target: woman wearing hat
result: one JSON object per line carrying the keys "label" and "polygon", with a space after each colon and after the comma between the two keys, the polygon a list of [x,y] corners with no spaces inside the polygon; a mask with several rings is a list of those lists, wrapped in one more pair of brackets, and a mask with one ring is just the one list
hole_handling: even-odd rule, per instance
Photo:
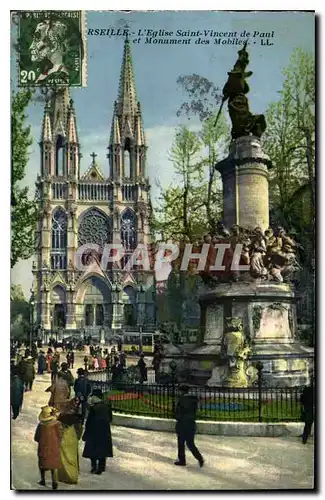
{"label": "woman wearing hat", "polygon": [[109,399],[108,401],[103,402],[103,392],[99,389],[94,389],[91,396],[88,399],[89,407],[89,411],[85,427],[85,431],[82,438],[85,443],[83,454],[83,458],[90,458],[91,462],[91,472],[99,475],[105,471],[107,457],[113,457],[112,441],[111,434],[110,423],[112,420],[112,411]]}
{"label": "woman wearing hat", "polygon": [[38,454],[39,466],[41,477],[40,485],[45,486],[45,473],[48,469],[51,471],[52,481],[52,489],[56,490],[58,487],[57,471],[61,466],[60,450],[61,428],[60,424],[57,419],[54,409],[48,406],[44,406],[39,416],[39,423],[36,429],[34,439],[38,444]]}
{"label": "woman wearing hat", "polygon": [[76,484],[78,481],[79,467],[78,444],[82,434],[81,416],[79,414],[79,402],[77,398],[75,398],[61,405],[61,412],[58,418],[62,426],[62,433],[60,449],[61,461],[61,466],[58,471],[58,478],[60,482],[71,484]]}
{"label": "woman wearing hat", "polygon": [[64,378],[63,372],[59,372],[57,377],[50,387],[46,389],[45,393],[46,392],[52,392],[48,404],[53,407],[55,407],[59,411],[61,411],[61,405],[65,406],[64,405],[70,397],[70,389],[67,382]]}

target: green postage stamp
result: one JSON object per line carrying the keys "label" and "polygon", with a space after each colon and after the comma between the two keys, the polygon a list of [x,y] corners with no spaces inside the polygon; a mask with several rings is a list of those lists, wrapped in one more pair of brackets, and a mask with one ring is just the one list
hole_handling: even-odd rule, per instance
{"label": "green postage stamp", "polygon": [[86,57],[85,26],[85,13],[81,11],[19,11],[18,16],[19,26],[18,49],[18,68],[19,72],[18,79],[19,86],[56,86],[85,87],[87,74]]}

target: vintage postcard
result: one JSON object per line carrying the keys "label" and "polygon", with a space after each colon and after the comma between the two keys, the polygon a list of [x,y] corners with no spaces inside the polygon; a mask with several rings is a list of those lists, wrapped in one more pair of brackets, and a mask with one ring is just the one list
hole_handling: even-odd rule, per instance
{"label": "vintage postcard", "polygon": [[315,13],[310,11],[281,12],[201,11],[27,11],[12,12],[11,183],[11,488],[20,491],[201,491],[314,490],[315,338]]}

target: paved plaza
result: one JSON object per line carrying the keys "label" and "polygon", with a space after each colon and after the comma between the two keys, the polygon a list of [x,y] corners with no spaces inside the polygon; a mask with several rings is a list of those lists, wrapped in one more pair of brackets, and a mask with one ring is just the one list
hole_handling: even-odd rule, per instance
{"label": "paved plaza", "polygon": [[[107,470],[102,476],[90,475],[90,461],[81,457],[84,442],[80,441],[80,470],[78,485],[66,485],[59,482],[59,490],[217,490],[278,489],[297,488],[308,489],[313,488],[313,439],[304,447],[298,437],[265,438],[206,436],[202,435],[197,436],[197,444],[207,462],[201,470],[191,454],[187,453],[187,467],[176,467],[172,464],[176,458],[176,438],[174,434],[119,427],[112,425],[112,432],[114,451],[114,458],[107,460]],[[50,375],[36,376],[32,392],[25,393],[23,409],[16,421],[12,421],[12,486],[19,490],[50,490],[50,479],[46,488],[38,486],[39,476],[37,454],[37,445],[33,440],[41,406],[47,404],[50,394],[43,391],[50,385]]]}

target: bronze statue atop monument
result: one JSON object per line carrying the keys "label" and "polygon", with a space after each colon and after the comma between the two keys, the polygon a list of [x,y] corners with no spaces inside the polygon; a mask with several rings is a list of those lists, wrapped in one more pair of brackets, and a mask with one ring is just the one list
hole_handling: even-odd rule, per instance
{"label": "bronze statue atop monument", "polygon": [[246,96],[250,89],[246,79],[250,77],[253,73],[251,71],[245,72],[249,62],[249,56],[246,49],[248,41],[246,41],[242,49],[238,51],[238,57],[232,71],[228,72],[228,79],[223,89],[223,97],[221,107],[216,120],[216,124],[224,102],[228,100],[228,108],[229,114],[232,124],[232,129],[231,134],[233,139],[249,135],[261,137],[266,128],[266,123],[264,115],[253,115],[250,110],[248,99]]}

